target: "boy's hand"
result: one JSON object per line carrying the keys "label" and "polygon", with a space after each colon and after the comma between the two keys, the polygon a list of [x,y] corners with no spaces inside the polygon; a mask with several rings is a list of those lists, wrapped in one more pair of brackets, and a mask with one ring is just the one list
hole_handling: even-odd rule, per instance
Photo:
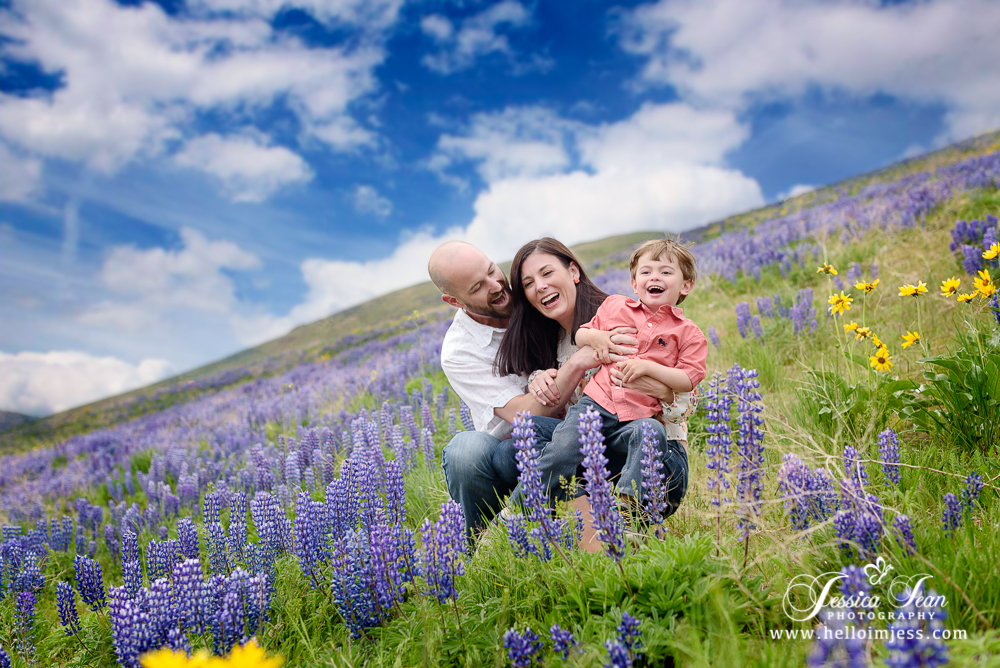
{"label": "boy's hand", "polygon": [[618,362],[617,366],[621,373],[621,384],[629,383],[643,376],[647,375],[647,369],[650,362],[639,358],[632,358],[624,361]]}
{"label": "boy's hand", "polygon": [[529,392],[536,400],[544,406],[553,406],[559,404],[560,394],[555,379],[558,373],[556,369],[541,370],[529,384]]}
{"label": "boy's hand", "polygon": [[588,337],[588,344],[593,350],[595,355],[600,362],[606,364],[612,362],[611,355],[612,348],[615,347],[612,341],[613,332],[598,330],[590,330]]}

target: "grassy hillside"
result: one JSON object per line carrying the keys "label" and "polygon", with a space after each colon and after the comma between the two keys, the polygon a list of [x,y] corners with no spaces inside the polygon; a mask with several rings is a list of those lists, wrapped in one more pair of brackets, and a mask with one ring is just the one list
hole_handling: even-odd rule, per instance
{"label": "grassy hillside", "polygon": [[[446,309],[433,285],[427,282],[391,293],[294,329],[285,336],[148,386],[11,428],[0,434],[0,451],[20,450],[107,425],[193,398],[205,392],[228,386],[231,375],[244,369],[251,376],[265,376],[317,357],[322,349],[346,335],[403,321],[416,310],[428,314],[444,313]],[[834,200],[845,193],[852,194],[871,184],[890,183],[906,176],[935,169],[977,155],[989,153],[1000,148],[1000,132],[988,134],[825,187],[792,199],[733,216],[685,233],[686,238],[697,241],[711,239],[726,231],[743,228],[751,229],[759,223]],[[663,231],[648,231],[610,237],[573,247],[574,252],[588,265],[601,258],[615,257],[642,241],[660,235]],[[510,263],[503,263],[505,272]]]}

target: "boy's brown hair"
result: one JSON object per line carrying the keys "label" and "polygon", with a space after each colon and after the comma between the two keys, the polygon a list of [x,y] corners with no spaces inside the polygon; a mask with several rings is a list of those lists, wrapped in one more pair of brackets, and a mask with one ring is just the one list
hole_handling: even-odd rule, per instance
{"label": "boy's brown hair", "polygon": [[[629,261],[631,278],[635,279],[638,263],[641,256],[648,254],[652,260],[660,260],[664,258],[675,260],[680,268],[684,279],[696,282],[697,278],[697,261],[690,249],[689,245],[683,243],[679,240],[666,238],[652,240],[642,243],[632,254]],[[681,294],[678,299],[678,304],[684,301],[686,295]]]}

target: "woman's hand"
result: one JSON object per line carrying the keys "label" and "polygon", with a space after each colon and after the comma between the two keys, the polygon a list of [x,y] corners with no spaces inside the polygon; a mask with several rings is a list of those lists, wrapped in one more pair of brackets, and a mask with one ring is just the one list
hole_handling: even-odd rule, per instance
{"label": "woman's hand", "polygon": [[647,375],[636,376],[627,381],[622,371],[617,364],[609,367],[610,374],[613,384],[640,392],[641,393],[658,399],[667,403],[672,403],[674,400],[674,393],[672,389],[659,381]]}
{"label": "woman's hand", "polygon": [[558,372],[556,369],[548,369],[537,373],[534,378],[529,384],[529,391],[531,395],[537,401],[544,406],[554,406],[559,404],[560,394],[555,379]]}

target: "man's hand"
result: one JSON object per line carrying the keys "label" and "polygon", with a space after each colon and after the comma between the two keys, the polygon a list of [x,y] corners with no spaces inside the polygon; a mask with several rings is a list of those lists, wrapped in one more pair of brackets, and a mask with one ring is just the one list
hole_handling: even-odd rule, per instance
{"label": "man's hand", "polygon": [[560,398],[560,394],[555,380],[558,373],[557,369],[548,369],[538,373],[528,386],[529,393],[540,403],[545,406],[551,406],[558,405]]}

